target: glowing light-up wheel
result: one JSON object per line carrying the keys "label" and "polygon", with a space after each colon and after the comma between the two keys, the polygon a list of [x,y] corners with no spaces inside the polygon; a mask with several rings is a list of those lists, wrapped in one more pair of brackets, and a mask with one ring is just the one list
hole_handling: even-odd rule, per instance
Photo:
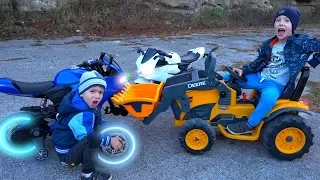
{"label": "glowing light-up wheel", "polygon": [[0,150],[4,152],[8,155],[14,157],[25,157],[34,155],[36,148],[32,140],[33,137],[30,133],[32,128],[31,127],[34,118],[31,113],[21,112],[9,116],[0,122]]}
{"label": "glowing light-up wheel", "polygon": [[31,131],[31,129],[24,126],[26,125],[23,124],[13,124],[8,128],[7,132],[7,136],[8,142],[18,146],[20,146],[24,144],[28,144],[32,143],[32,137],[30,133]]}
{"label": "glowing light-up wheel", "polygon": [[102,147],[98,153],[98,157],[99,161],[103,163],[105,165],[112,167],[119,166],[117,167],[122,167],[127,165],[131,163],[137,154],[138,150],[139,144],[137,140],[136,135],[132,129],[130,127],[118,124],[110,124],[100,132],[104,134],[104,135],[111,136],[111,137],[118,136],[123,140],[123,148],[117,151],[110,146],[106,147]]}

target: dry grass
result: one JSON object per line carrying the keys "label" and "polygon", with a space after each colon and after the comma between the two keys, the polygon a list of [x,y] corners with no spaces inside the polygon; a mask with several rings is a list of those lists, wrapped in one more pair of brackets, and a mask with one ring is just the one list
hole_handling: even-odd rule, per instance
{"label": "dry grass", "polygon": [[205,44],[211,47],[220,47],[222,46],[216,43],[207,43]]}
{"label": "dry grass", "polygon": [[[76,2],[71,2],[62,7],[52,10],[33,12],[19,12],[17,8],[13,6],[11,10],[7,11],[0,9],[0,39],[16,39],[28,37],[36,38],[57,37],[72,35],[99,35],[103,36],[133,34],[159,34],[165,35],[185,32],[202,31],[208,29],[224,28],[230,30],[237,28],[245,28],[267,26],[271,26],[271,21],[273,17],[274,11],[266,12],[262,12],[259,10],[241,6],[241,10],[237,10],[231,11],[212,7],[203,9],[198,12],[190,13],[183,13],[175,11],[171,11],[157,10],[146,5],[141,4],[137,1],[121,0],[79,0]],[[303,23],[310,24],[317,22],[320,17],[320,9],[310,13],[309,12],[303,13]]]}
{"label": "dry grass", "polygon": [[306,87],[307,85],[310,89],[309,93],[301,97],[301,99],[306,99],[309,105],[310,110],[316,112],[320,112],[320,84],[319,82],[309,81],[308,80]]}
{"label": "dry grass", "polygon": [[320,38],[320,34],[317,34],[313,35],[313,37],[318,38]]}
{"label": "dry grass", "polygon": [[256,52],[256,49],[249,49],[235,48],[228,48],[234,50],[238,52]]}

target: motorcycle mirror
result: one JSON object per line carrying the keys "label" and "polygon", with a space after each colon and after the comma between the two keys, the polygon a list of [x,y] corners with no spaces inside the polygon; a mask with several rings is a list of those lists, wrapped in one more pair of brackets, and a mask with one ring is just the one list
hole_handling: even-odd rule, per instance
{"label": "motorcycle mirror", "polygon": [[100,60],[102,60],[104,65],[104,61],[107,63],[108,63],[108,69],[109,67],[112,63],[114,58],[114,56],[106,53],[101,52]]}
{"label": "motorcycle mirror", "polygon": [[167,53],[164,52],[160,50],[158,50],[158,54],[164,56],[171,58],[172,58],[172,56],[167,54]]}
{"label": "motorcycle mirror", "polygon": [[137,53],[142,53],[140,54],[144,55],[144,51],[140,48],[138,48],[137,51]]}
{"label": "motorcycle mirror", "polygon": [[114,56],[112,55],[108,55],[109,57],[109,63],[108,67],[111,65],[114,59]]}
{"label": "motorcycle mirror", "polygon": [[102,52],[101,51],[99,59],[103,59],[103,58],[106,53]]}
{"label": "motorcycle mirror", "polygon": [[159,58],[159,61],[165,61],[165,57],[162,55],[157,55],[159,56],[156,56],[152,59],[156,60],[154,59]]}

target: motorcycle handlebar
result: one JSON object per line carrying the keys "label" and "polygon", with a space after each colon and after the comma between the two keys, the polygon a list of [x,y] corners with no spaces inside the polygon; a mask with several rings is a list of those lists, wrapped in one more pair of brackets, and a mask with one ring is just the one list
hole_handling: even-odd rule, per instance
{"label": "motorcycle handlebar", "polygon": [[88,61],[83,61],[83,63],[77,65],[77,67],[88,67],[89,65]]}
{"label": "motorcycle handlebar", "polygon": [[89,67],[100,66],[104,65],[104,64],[103,60],[99,59],[96,59],[94,63],[90,64],[89,63],[89,62],[85,60],[86,61],[82,61],[84,62],[76,66],[79,67],[85,67],[83,68]]}
{"label": "motorcycle handlebar", "polygon": [[94,62],[96,63],[91,64],[95,66],[100,66],[104,65],[104,64],[103,60],[99,59],[98,59]]}

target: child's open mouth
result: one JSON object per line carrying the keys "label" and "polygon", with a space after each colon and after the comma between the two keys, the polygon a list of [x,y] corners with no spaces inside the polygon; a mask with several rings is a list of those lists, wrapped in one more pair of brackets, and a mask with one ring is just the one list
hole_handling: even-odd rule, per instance
{"label": "child's open mouth", "polygon": [[95,106],[99,105],[98,104],[98,101],[96,100],[94,100],[92,104]]}
{"label": "child's open mouth", "polygon": [[278,34],[279,36],[283,36],[285,33],[285,29],[281,28],[278,29]]}

